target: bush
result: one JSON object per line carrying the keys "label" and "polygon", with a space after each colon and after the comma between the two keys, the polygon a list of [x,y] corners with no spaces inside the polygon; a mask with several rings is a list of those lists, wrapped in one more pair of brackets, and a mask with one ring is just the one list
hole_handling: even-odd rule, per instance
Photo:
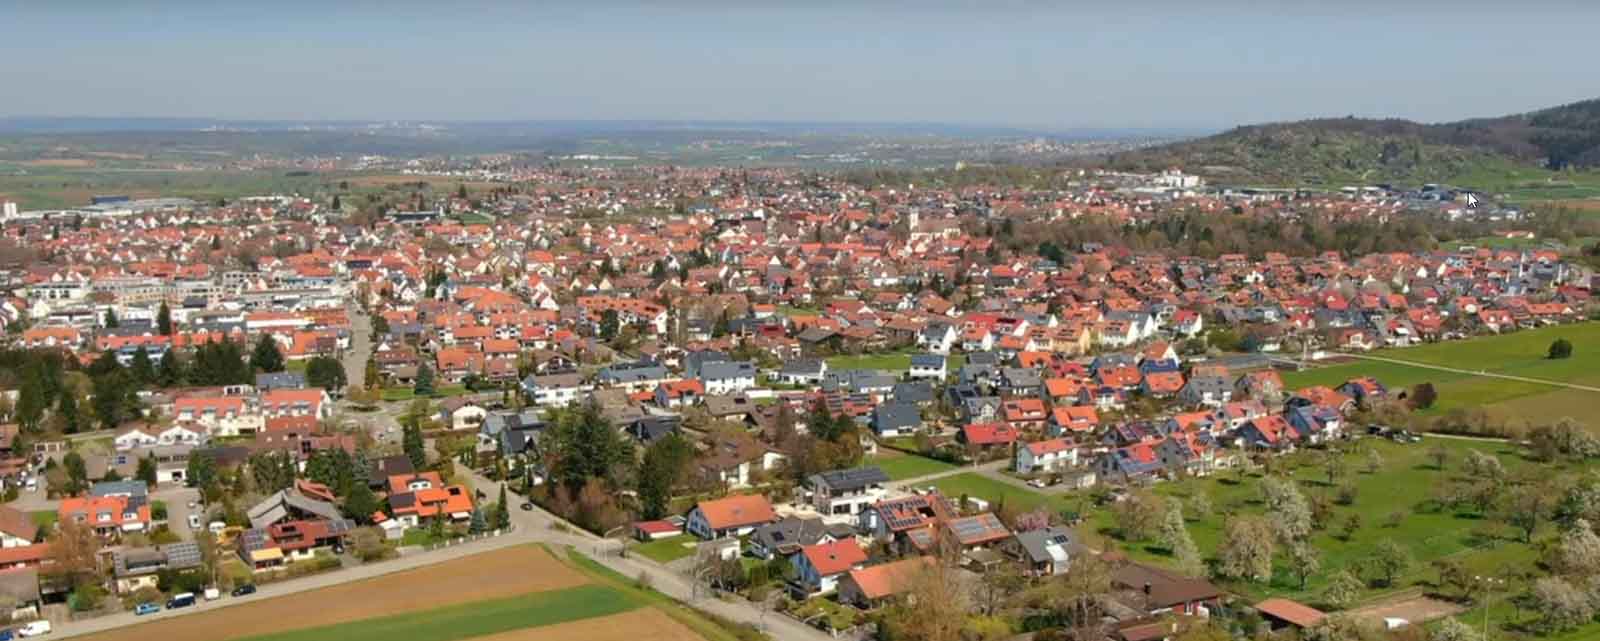
{"label": "bush", "polygon": [[1550,344],[1548,351],[1548,357],[1551,359],[1563,359],[1570,358],[1573,352],[1573,347],[1570,341],[1564,338],[1558,338]]}
{"label": "bush", "polygon": [[76,612],[86,612],[93,611],[99,608],[107,594],[103,588],[94,584],[83,584],[74,589],[69,598],[69,603],[72,610]]}

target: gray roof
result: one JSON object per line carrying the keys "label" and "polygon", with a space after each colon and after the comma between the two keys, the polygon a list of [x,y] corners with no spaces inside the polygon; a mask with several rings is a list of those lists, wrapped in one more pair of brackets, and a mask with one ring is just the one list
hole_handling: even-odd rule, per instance
{"label": "gray roof", "polygon": [[250,509],[247,515],[253,527],[264,528],[290,517],[292,511],[305,513],[331,520],[341,518],[338,508],[332,504],[307,497],[292,489],[279,491],[268,497]]}
{"label": "gray roof", "polygon": [[708,363],[701,366],[699,370],[699,378],[706,380],[721,380],[745,377],[755,377],[756,369],[754,365],[748,362],[739,361],[737,362],[724,362]]}
{"label": "gray roof", "polygon": [[600,382],[608,384],[624,384],[663,379],[669,376],[666,368],[658,364],[646,361],[613,365],[602,369],[597,373],[597,377]]}
{"label": "gray roof", "polygon": [[916,427],[921,425],[920,409],[913,405],[898,403],[889,403],[877,407],[874,411],[874,426],[879,431]]}
{"label": "gray roof", "polygon": [[812,488],[838,490],[860,490],[876,484],[881,484],[889,482],[889,478],[878,466],[865,466],[849,469],[831,470],[812,475],[808,480]]}
{"label": "gray roof", "polygon": [[545,426],[540,413],[537,409],[525,409],[520,412],[506,411],[489,412],[480,426],[480,432],[491,437],[499,434],[502,430],[511,429],[539,428]]}
{"label": "gray roof", "polygon": [[141,481],[102,481],[94,483],[90,490],[90,495],[96,497],[123,495],[135,497],[145,497],[148,493],[148,489],[145,483]]}
{"label": "gray roof", "polygon": [[752,541],[777,554],[787,554],[795,552],[802,546],[816,544],[829,530],[820,518],[802,518],[791,516],[775,522],[760,526],[751,535]]}
{"label": "gray roof", "polygon": [[715,362],[726,362],[732,359],[727,353],[711,350],[688,352],[683,359],[684,364],[685,376],[689,378],[699,377],[701,368],[707,364]]}
{"label": "gray roof", "polygon": [[944,367],[946,359],[942,356],[934,354],[915,354],[910,357],[910,363],[911,367],[934,369]]}
{"label": "gray roof", "polygon": [[1015,537],[1022,548],[1032,561],[1041,563],[1065,559],[1057,559],[1051,554],[1050,547],[1059,547],[1062,552],[1069,552],[1077,543],[1076,538],[1069,529],[1061,527],[1049,527],[1047,528],[1017,533]]}
{"label": "gray roof", "polygon": [[903,382],[895,385],[891,393],[894,400],[898,402],[919,404],[934,402],[935,394],[931,385],[925,382]]}
{"label": "gray roof", "polygon": [[306,387],[306,379],[302,373],[286,371],[282,372],[257,374],[255,381],[255,387],[259,390],[288,389],[298,389]]}

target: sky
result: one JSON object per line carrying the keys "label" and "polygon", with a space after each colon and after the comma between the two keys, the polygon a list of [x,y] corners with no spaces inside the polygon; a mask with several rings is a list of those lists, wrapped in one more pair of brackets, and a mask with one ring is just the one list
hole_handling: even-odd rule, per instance
{"label": "sky", "polygon": [[724,120],[949,123],[1061,130],[1077,128],[1224,128],[1240,124],[1328,116],[1402,117],[1431,122],[1518,112],[1600,96],[1600,74],[1593,66],[1600,2],[1564,0],[1277,1],[917,2],[653,2],[427,2],[45,1],[0,0],[0,116],[198,117],[287,120]]}

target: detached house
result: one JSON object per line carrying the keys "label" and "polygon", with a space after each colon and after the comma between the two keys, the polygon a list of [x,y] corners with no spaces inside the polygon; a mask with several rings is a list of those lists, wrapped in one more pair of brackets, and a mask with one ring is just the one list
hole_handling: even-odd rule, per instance
{"label": "detached house", "polygon": [[1058,472],[1065,468],[1076,466],[1078,461],[1077,448],[1065,438],[1055,438],[1048,440],[1028,443],[1017,449],[1015,459],[1015,470],[1021,474],[1048,473]]}
{"label": "detached house", "polygon": [[756,527],[776,520],[776,514],[765,496],[756,495],[737,495],[701,502],[692,509],[686,521],[686,530],[700,538],[708,540],[730,536],[741,536],[751,533]]}
{"label": "detached house", "polygon": [[851,539],[801,547],[800,553],[791,558],[796,571],[796,578],[789,584],[791,592],[798,598],[802,599],[817,595],[832,593],[836,591],[839,581],[850,571],[862,568],[867,560],[866,553]]}
{"label": "detached house", "polygon": [[1233,386],[1226,377],[1218,375],[1199,375],[1191,378],[1181,389],[1178,394],[1178,399],[1188,406],[1204,406],[1217,407],[1232,400]]}
{"label": "detached house", "polygon": [[810,493],[812,506],[822,515],[839,516],[843,515],[854,516],[864,508],[881,500],[885,494],[885,485],[891,479],[877,466],[866,466],[844,470],[832,470],[813,475],[806,480]]}

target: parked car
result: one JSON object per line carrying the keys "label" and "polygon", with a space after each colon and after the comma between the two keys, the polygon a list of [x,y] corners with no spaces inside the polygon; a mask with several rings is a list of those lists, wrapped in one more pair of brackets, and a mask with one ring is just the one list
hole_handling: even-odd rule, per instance
{"label": "parked car", "polygon": [[523,502],[519,507],[524,511],[533,511],[534,507],[533,503],[529,502]]}
{"label": "parked car", "polygon": [[199,514],[190,514],[188,517],[188,525],[191,530],[199,530],[201,527],[201,519]]}
{"label": "parked car", "polygon": [[1041,489],[1045,488],[1047,484],[1045,480],[1036,478],[1037,479],[1031,479],[1026,483],[1031,487]]}
{"label": "parked car", "polygon": [[0,641],[11,641],[15,638],[15,633],[10,629],[4,629],[0,631]]}
{"label": "parked car", "polygon": [[220,598],[220,592],[217,588],[211,587],[205,589],[203,593],[205,600],[210,601]]}
{"label": "parked car", "polygon": [[138,604],[135,609],[135,614],[139,616],[156,613],[161,609],[159,605],[155,603],[148,602]]}
{"label": "parked car", "polygon": [[193,606],[196,602],[196,596],[193,592],[178,593],[166,602],[166,609],[175,609]]}
{"label": "parked car", "polygon": [[28,623],[17,629],[16,634],[22,637],[29,637],[42,636],[48,634],[52,631],[52,626],[48,620],[39,620]]}
{"label": "parked car", "polygon": [[252,584],[246,584],[235,587],[231,592],[231,596],[238,597],[256,593],[256,586]]}

